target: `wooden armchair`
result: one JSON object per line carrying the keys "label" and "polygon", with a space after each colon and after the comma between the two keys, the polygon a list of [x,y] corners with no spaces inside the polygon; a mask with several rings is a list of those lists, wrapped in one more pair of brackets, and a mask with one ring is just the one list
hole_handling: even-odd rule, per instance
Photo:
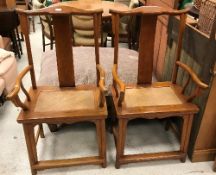
{"label": "wooden armchair", "polygon": [[[198,107],[192,103],[193,99],[199,95],[202,89],[209,87],[200,80],[190,67],[180,61],[180,56],[182,41],[182,37],[185,25],[185,21],[187,10],[177,11],[154,6],[150,7],[147,7],[142,7],[126,12],[122,12],[111,10],[113,22],[113,28],[115,36],[115,42],[113,76],[113,87],[112,92],[118,121],[117,125],[113,129],[114,136],[115,138],[117,151],[116,158],[116,168],[120,168],[120,165],[134,162],[138,162],[147,160],[170,159],[180,159],[183,163],[186,158],[189,140],[193,118],[195,113],[199,111]],[[163,119],[177,116],[183,119],[183,123],[180,144],[180,149],[177,151],[153,153],[126,155],[124,153],[125,142],[127,125],[129,121],[137,118],[154,119]],[[160,82],[152,83],[153,65],[153,59],[156,25],[157,19],[159,15],[165,15],[180,16],[181,21],[180,23],[178,39],[178,46],[176,52],[176,65],[173,72],[173,77],[171,82]],[[119,38],[119,18],[124,15],[139,15],[141,18],[141,24],[139,38],[138,72],[137,84],[129,85],[125,85],[122,80],[118,76],[118,60],[119,44],[118,46]],[[176,84],[177,74],[181,68],[188,74],[188,78],[185,83],[185,87],[181,87]],[[188,85],[191,81],[195,83],[196,87],[192,94],[188,96],[184,95]]]}
{"label": "wooden armchair", "polygon": [[[18,10],[21,21],[21,25],[25,38],[29,64],[19,75],[15,86],[12,92],[8,94],[7,99],[12,101],[17,107],[21,107],[22,109],[18,117],[17,121],[23,125],[31,169],[33,175],[37,174],[38,169],[39,170],[77,165],[92,164],[99,164],[106,168],[106,154],[105,121],[107,114],[105,99],[104,94],[107,90],[104,86],[104,80],[105,74],[99,63],[99,52],[98,33],[102,10],[88,11],[81,11],[68,7],[60,7],[56,6],[34,11],[26,11]],[[55,124],[81,122],[85,121],[95,123],[97,133],[99,154],[98,156],[77,158],[73,159],[53,160],[40,160],[37,155],[37,151],[36,146],[39,136],[44,137],[42,123]],[[49,86],[42,86],[40,87],[36,85],[33,61],[29,36],[28,19],[29,15],[33,16],[38,15],[48,15],[52,16],[54,29],[56,40],[56,53],[59,82],[59,87]],[[95,54],[98,82],[97,86],[95,85],[75,86],[73,59],[71,21],[71,15],[86,15],[93,16],[93,20],[95,21],[94,36],[95,42]],[[25,90],[22,81],[27,72],[30,72],[32,85],[29,91]],[[26,101],[22,102],[18,95],[20,88],[26,96]],[[35,135],[34,128],[37,124],[39,128],[38,132]]]}
{"label": "wooden armchair", "polygon": [[[50,45],[50,48],[52,51],[55,39],[53,26],[51,17],[47,15],[43,15],[39,17],[41,18],[40,19],[42,31],[42,40],[43,48],[43,52],[45,52],[45,46]],[[45,39],[45,37],[50,40],[50,41],[51,42],[46,44]]]}

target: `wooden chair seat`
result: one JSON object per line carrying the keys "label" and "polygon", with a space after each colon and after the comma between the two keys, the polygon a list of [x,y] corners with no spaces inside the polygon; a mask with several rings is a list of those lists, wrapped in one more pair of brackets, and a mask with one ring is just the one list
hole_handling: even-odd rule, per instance
{"label": "wooden chair seat", "polygon": [[99,89],[96,87],[88,86],[86,85],[85,87],[63,88],[49,86],[39,87],[36,89],[30,89],[29,93],[31,97],[31,102],[26,101],[25,104],[29,106],[29,110],[27,111],[21,112],[17,120],[20,123],[33,123],[31,122],[40,123],[44,122],[49,123],[58,123],[58,121],[62,122],[63,119],[66,122],[70,122],[78,118],[81,120],[97,119],[99,118],[101,119],[106,118],[107,114],[106,105],[102,108],[98,107],[99,101],[98,102],[99,96]]}
{"label": "wooden chair seat", "polygon": [[[142,118],[148,118],[153,116],[152,114],[156,115],[158,113],[163,114],[161,113],[165,114],[159,118],[163,118],[168,116],[172,116],[180,112],[181,110],[182,114],[187,113],[194,113],[198,112],[198,107],[192,103],[188,103],[185,97],[181,94],[181,90],[182,88],[177,85],[170,82],[155,82],[157,83],[153,83],[150,85],[144,86],[132,85],[126,86],[125,93],[125,98],[121,108],[118,107],[118,101],[115,97],[113,98],[118,117],[124,117],[124,115],[133,114],[132,118],[137,118],[138,116],[142,116]],[[115,91],[113,87],[112,92],[112,94],[115,94]]]}

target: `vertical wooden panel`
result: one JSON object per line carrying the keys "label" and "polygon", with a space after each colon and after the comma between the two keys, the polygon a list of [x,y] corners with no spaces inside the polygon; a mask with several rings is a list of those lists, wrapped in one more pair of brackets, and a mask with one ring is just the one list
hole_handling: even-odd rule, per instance
{"label": "vertical wooden panel", "polygon": [[153,62],[154,46],[155,36],[156,24],[157,20],[157,16],[153,15],[151,16],[143,16],[141,20],[141,25],[139,43],[139,52],[138,71],[138,84],[147,84],[152,82]]}
{"label": "vertical wooden panel", "polygon": [[59,83],[60,87],[74,87],[75,85],[74,72],[73,63],[72,44],[72,35],[71,20],[71,16],[67,15],[61,16],[53,16],[54,31],[55,35],[56,47],[56,51],[57,63],[58,71]]}
{"label": "vertical wooden panel", "polygon": [[[200,150],[211,149],[215,149],[216,147],[216,141],[215,136],[216,138],[216,112],[215,108],[216,100],[216,78],[214,77],[213,76],[211,84],[211,88],[207,104],[205,110],[204,114],[205,118],[202,121],[198,135],[196,141],[195,145],[195,149]],[[216,65],[215,63],[214,70],[216,73]],[[208,126],[208,130],[207,128]],[[210,129],[212,130],[209,130]]]}

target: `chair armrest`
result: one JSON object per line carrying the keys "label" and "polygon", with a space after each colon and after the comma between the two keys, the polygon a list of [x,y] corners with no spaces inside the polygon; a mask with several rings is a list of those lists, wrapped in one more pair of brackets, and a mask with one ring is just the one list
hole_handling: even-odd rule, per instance
{"label": "chair armrest", "polygon": [[193,70],[187,65],[179,61],[177,61],[176,64],[183,69],[188,72],[192,79],[197,85],[198,86],[203,89],[209,88],[208,87],[208,85],[202,82]]}
{"label": "chair armrest", "polygon": [[105,95],[109,94],[108,93],[108,91],[106,87],[105,86],[105,72],[101,65],[97,64],[96,66],[97,70],[99,73],[99,80],[98,85],[100,90],[100,94],[99,105],[101,107],[103,107],[105,102]]}
{"label": "chair armrest", "polygon": [[[116,97],[120,96],[119,97],[118,104],[118,106],[122,106],[122,103],[124,99],[125,93],[125,85],[120,79],[118,76],[117,71],[117,64],[114,64],[112,71],[113,79],[113,85],[116,93]],[[118,90],[116,86],[117,85],[118,85],[120,89],[120,94],[119,96],[118,94]]]}
{"label": "chair armrest", "polygon": [[21,88],[26,96],[28,101],[30,101],[30,97],[23,85],[22,82],[23,77],[32,69],[32,66],[27,66],[18,76],[16,80],[16,82],[14,86],[14,88],[6,97],[7,100],[11,100],[15,105],[15,106],[20,107],[24,110],[26,110],[29,108],[23,103],[22,103],[18,95],[18,94],[20,90],[20,88]]}
{"label": "chair armrest", "polygon": [[183,93],[184,93],[186,88],[189,83],[190,79],[192,79],[194,83],[195,83],[197,87],[194,91],[191,96],[188,97],[187,101],[191,101],[200,94],[200,90],[204,90],[204,89],[208,88],[208,85],[201,81],[195,72],[187,65],[179,61],[178,61],[175,63],[189,74],[189,75],[188,79],[183,87],[182,92]]}
{"label": "chair armrest", "polygon": [[101,90],[102,91],[103,91],[105,95],[107,95],[108,91],[106,87],[105,86],[105,72],[103,68],[102,69],[101,65],[97,64],[96,66],[98,71],[99,71],[99,76],[100,74],[99,80],[99,84],[98,82],[99,87]]}

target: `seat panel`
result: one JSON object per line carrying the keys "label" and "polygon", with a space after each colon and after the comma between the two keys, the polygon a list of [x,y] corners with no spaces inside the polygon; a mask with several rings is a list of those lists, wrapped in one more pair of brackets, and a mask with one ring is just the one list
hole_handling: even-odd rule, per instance
{"label": "seat panel", "polygon": [[42,86],[35,89],[30,88],[29,93],[31,97],[31,102],[26,101],[25,104],[29,106],[29,111],[21,111],[21,112],[17,120],[20,123],[31,123],[35,122],[36,123],[40,122],[51,123],[57,123],[61,121],[69,122],[73,120],[92,120],[106,118],[107,116],[106,104],[101,109],[99,106],[99,95],[100,93],[98,88],[94,86],[88,85],[80,86],[71,88],[65,88]]}
{"label": "seat panel", "polygon": [[112,87],[113,100],[115,105],[117,115],[119,118],[130,115],[130,117],[135,118],[139,117],[144,118],[164,118],[168,116],[183,115],[187,113],[193,114],[199,111],[198,107],[191,103],[187,103],[185,98],[180,92],[182,88],[177,85],[173,84],[170,82],[156,82],[149,85],[134,85],[132,84],[126,85],[125,98],[121,108],[118,105],[118,98],[115,97],[115,91]]}
{"label": "seat panel", "polygon": [[182,102],[177,96],[171,87],[158,87],[160,88],[154,87],[151,87],[147,88],[130,89],[126,89],[125,96],[125,101],[126,107],[133,107],[150,106],[154,106],[173,105],[177,105],[182,104]]}
{"label": "seat panel", "polygon": [[95,108],[95,105],[94,94],[92,90],[82,90],[76,91],[67,90],[63,91],[44,91],[39,94],[35,109],[33,110],[36,112],[49,112],[53,111],[54,112],[65,111],[84,110],[91,110]]}

